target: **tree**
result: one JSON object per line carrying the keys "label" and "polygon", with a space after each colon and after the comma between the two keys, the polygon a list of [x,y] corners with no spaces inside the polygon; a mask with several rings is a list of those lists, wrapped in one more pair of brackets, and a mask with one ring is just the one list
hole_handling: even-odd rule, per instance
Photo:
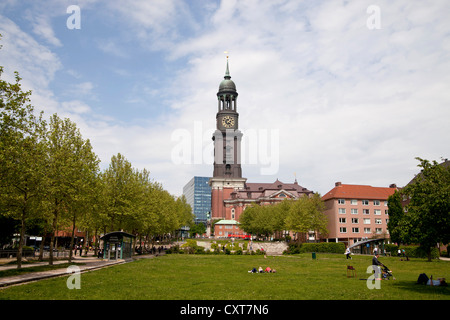
{"label": "tree", "polygon": [[328,220],[324,212],[326,209],[325,204],[321,197],[319,193],[314,193],[309,199],[310,203],[311,201],[310,213],[312,217],[311,224],[311,229],[316,233],[315,239],[317,239],[317,233],[324,235],[328,234],[327,224],[328,226]]}
{"label": "tree", "polygon": [[297,233],[307,233],[311,231],[323,233],[327,233],[327,219],[323,212],[325,211],[325,206],[319,194],[314,194],[311,198],[305,195],[296,200],[289,209],[286,219],[286,228]]}
{"label": "tree", "polygon": [[[286,220],[286,225],[287,229],[293,231],[297,233],[304,234],[311,230],[312,222],[312,217],[310,214],[310,204],[309,197],[305,195],[296,200],[290,208],[287,215]],[[297,239],[300,240],[300,238]]]}
{"label": "tree", "polygon": [[407,211],[404,215],[399,217],[399,222],[392,224],[394,233],[400,231],[402,241],[408,243],[419,243],[422,248],[427,252],[429,261],[431,261],[431,250],[438,243],[448,244],[450,240],[450,166],[448,160],[440,165],[435,161],[431,162],[420,158],[416,158],[420,163],[418,166],[422,168],[420,173],[404,188],[401,191],[402,196],[409,200],[405,207]]}
{"label": "tree", "polygon": [[194,237],[198,234],[201,235],[205,233],[206,233],[206,227],[204,223],[198,223],[200,224],[195,224],[191,227],[189,233],[190,231],[191,236]]}
{"label": "tree", "polygon": [[47,136],[47,155],[48,153],[46,176],[47,180],[46,191],[48,203],[48,207],[50,211],[52,223],[51,228],[50,257],[49,264],[53,265],[53,250],[55,235],[59,225],[66,226],[72,224],[72,236],[71,245],[73,245],[73,234],[78,216],[88,211],[89,206],[98,170],[98,160],[96,156],[93,152],[89,140],[84,140],[75,123],[66,118],[62,120],[55,113],[50,120],[49,128]]}
{"label": "tree", "polygon": [[[20,237],[17,255],[17,267],[21,269],[22,251],[26,226],[26,221],[39,213],[37,209],[40,205],[42,186],[44,175],[43,171],[44,165],[44,147],[43,138],[45,130],[45,122],[42,118],[42,113],[38,118],[33,114],[33,107],[29,104],[31,91],[26,92],[22,91],[18,72],[15,72],[15,83],[8,83],[0,78],[0,214],[20,221]],[[4,68],[0,66],[0,77]]]}
{"label": "tree", "polygon": [[118,153],[117,155],[112,156],[110,164],[107,170],[101,175],[103,183],[105,202],[105,210],[110,223],[109,230],[117,230],[128,229],[129,225],[126,224],[130,222],[135,212],[139,192],[138,188],[139,184],[137,176],[134,171],[131,164],[122,154]]}
{"label": "tree", "polygon": [[391,240],[396,243],[402,242],[402,224],[404,220],[404,212],[402,204],[402,196],[399,191],[395,191],[395,193],[388,197],[388,207],[389,217],[388,228]]}

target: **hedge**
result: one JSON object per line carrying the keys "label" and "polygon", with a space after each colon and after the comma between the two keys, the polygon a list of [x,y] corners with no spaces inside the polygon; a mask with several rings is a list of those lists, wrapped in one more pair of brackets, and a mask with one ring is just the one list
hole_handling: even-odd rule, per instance
{"label": "hedge", "polygon": [[345,243],[330,243],[322,242],[320,243],[308,243],[294,244],[290,244],[288,248],[284,253],[287,254],[294,254],[311,252],[330,253],[336,253],[343,254],[345,251]]}
{"label": "hedge", "polygon": [[[410,258],[429,258],[425,249],[419,246],[409,245],[403,245],[399,246],[394,244],[387,244],[386,243],[385,248],[387,252],[391,252],[391,256],[397,256],[398,252],[397,254],[398,249],[403,250],[404,248],[406,256]],[[431,251],[431,259],[435,259],[439,258],[439,252],[438,248],[432,248]],[[403,254],[400,255],[403,257]]]}

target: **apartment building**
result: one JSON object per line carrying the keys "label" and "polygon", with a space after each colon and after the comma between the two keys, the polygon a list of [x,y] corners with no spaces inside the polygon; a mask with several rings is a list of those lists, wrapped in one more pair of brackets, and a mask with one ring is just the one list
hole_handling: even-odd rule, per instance
{"label": "apartment building", "polygon": [[366,185],[353,185],[336,182],[335,187],[322,197],[326,206],[325,214],[328,218],[328,229],[329,233],[323,241],[332,242],[343,242],[350,245],[365,238],[373,238],[383,236],[389,237],[387,226],[389,219],[387,200],[397,189],[397,185],[393,184],[388,187],[374,187]]}

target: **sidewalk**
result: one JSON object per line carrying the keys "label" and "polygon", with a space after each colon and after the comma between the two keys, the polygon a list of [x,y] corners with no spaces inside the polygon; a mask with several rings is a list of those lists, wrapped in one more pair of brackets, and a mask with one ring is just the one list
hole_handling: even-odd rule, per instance
{"label": "sidewalk", "polygon": [[[8,286],[54,277],[69,275],[67,272],[67,268],[61,268],[47,271],[24,273],[24,274],[8,277],[0,277],[0,288]],[[79,265],[80,271],[81,273],[119,264],[128,262],[124,260],[107,260],[99,259],[93,256],[81,257],[77,256],[72,259],[72,263],[82,263],[85,265]],[[23,264],[21,268],[33,267],[37,266],[48,265],[48,262],[35,262],[37,263]],[[0,271],[12,269],[16,269],[17,265],[0,265]],[[52,263],[55,265],[69,262],[67,260],[59,260]]]}

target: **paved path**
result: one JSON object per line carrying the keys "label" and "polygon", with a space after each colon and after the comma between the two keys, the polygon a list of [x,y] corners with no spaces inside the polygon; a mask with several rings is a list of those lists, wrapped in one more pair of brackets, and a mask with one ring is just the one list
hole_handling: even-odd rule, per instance
{"label": "paved path", "polygon": [[[0,289],[7,286],[21,284],[33,281],[54,277],[69,275],[67,272],[67,268],[58,268],[52,270],[26,273],[19,275],[7,277],[0,277]],[[85,265],[78,265],[81,273],[128,262],[138,258],[152,258],[156,255],[144,255],[140,256],[136,256],[129,260],[107,260],[99,259],[93,256],[83,257],[78,256],[72,259],[72,263],[82,263]],[[32,267],[37,266],[48,265],[48,262],[35,262],[37,263],[26,264],[22,264],[22,268]],[[0,265],[0,271],[12,269],[16,269],[17,265]],[[68,262],[68,260],[60,260],[54,261],[54,265],[62,264]]]}

